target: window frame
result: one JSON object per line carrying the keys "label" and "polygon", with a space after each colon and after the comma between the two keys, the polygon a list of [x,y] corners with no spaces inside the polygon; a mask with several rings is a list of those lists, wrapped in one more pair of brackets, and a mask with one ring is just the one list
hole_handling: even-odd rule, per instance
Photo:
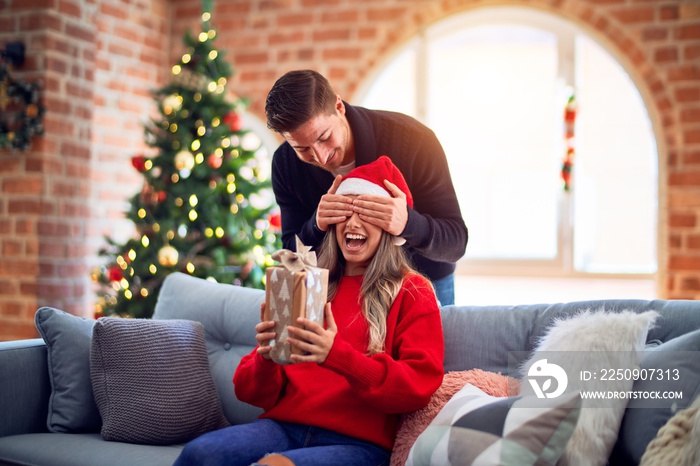
{"label": "window frame", "polygon": [[[584,35],[610,53],[620,66],[626,71],[624,64],[593,36],[569,21],[546,12],[522,7],[499,6],[478,9],[458,14],[441,20],[422,29],[408,41],[400,46],[397,50],[375,69],[375,73],[367,78],[357,92],[357,100],[362,103],[377,78],[396,57],[410,48],[414,48],[415,82],[415,117],[422,122],[427,123],[427,103],[429,99],[428,78],[430,59],[428,51],[430,42],[465,28],[479,26],[486,23],[509,24],[536,28],[557,35],[558,66],[557,77],[569,88],[576,90],[576,41],[578,35]],[[659,269],[659,204],[656,209],[656,270],[650,273],[618,272],[603,272],[576,270],[574,260],[574,203],[575,185],[570,192],[562,191],[557,201],[557,245],[555,259],[469,258],[469,246],[466,255],[457,262],[457,272],[473,275],[548,276],[580,278],[645,279],[655,278]],[[657,167],[659,158],[658,139],[654,133],[656,161]],[[658,180],[661,174],[657,168],[656,193],[659,198]],[[635,81],[631,80],[636,89],[641,92]],[[652,121],[652,131],[656,128]],[[647,112],[649,108],[644,101]]]}

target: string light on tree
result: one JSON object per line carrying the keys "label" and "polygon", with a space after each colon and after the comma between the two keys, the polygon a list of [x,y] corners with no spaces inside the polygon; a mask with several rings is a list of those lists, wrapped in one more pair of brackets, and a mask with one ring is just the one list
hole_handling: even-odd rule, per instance
{"label": "string light on tree", "polygon": [[176,95],[170,95],[163,100],[162,104],[163,110],[166,115],[170,115],[171,113],[179,111],[182,107],[183,100],[182,96]]}

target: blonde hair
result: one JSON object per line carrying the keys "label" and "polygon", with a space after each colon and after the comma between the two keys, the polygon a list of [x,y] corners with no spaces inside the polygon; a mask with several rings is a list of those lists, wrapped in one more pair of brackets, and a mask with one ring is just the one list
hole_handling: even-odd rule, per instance
{"label": "blonde hair", "polygon": [[[360,294],[362,312],[369,325],[369,338],[368,351],[370,355],[384,352],[384,344],[386,336],[386,321],[389,310],[402,286],[404,277],[408,273],[417,273],[413,268],[402,248],[393,243],[394,236],[382,230],[382,235],[376,252],[365,271]],[[335,225],[331,225],[325,236],[318,255],[318,266],[329,269],[328,302],[334,298],[340,281],[344,274],[345,260],[338,245],[335,232]]]}

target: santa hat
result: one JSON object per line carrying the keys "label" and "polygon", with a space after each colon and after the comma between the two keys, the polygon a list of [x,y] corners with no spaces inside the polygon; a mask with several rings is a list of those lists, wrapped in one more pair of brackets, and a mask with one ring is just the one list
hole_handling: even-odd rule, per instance
{"label": "santa hat", "polygon": [[[391,193],[387,190],[384,184],[384,179],[394,184],[405,194],[407,205],[413,209],[413,198],[404,177],[388,156],[382,155],[374,161],[368,164],[359,166],[346,175],[336,191],[336,194],[345,195],[360,195],[365,194],[386,197],[392,197]],[[397,236],[393,242],[397,245],[402,245],[406,240]]]}

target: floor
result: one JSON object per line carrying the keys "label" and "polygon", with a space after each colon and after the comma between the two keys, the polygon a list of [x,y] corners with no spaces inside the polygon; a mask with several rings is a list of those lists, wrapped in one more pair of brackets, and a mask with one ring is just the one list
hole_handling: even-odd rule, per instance
{"label": "floor", "polygon": [[652,280],[638,280],[575,278],[526,277],[471,276],[460,274],[455,276],[455,302],[459,305],[489,305],[553,303],[598,299],[656,299],[656,283]]}

